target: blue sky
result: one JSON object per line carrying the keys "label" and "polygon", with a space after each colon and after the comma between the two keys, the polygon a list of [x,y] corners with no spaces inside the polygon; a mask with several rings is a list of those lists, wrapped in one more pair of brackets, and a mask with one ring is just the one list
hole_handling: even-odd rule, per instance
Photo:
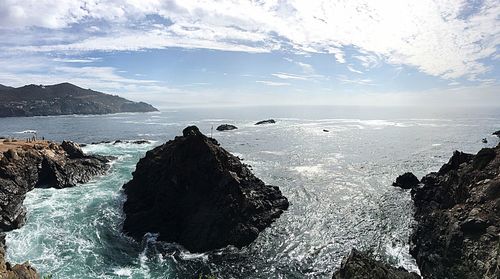
{"label": "blue sky", "polygon": [[16,86],[27,84],[50,84],[68,81],[83,87],[121,95],[131,99],[148,101],[160,107],[193,106],[283,104],[402,105],[463,106],[500,104],[499,80],[500,6],[499,0],[469,1],[431,0],[413,1],[370,1],[366,0],[334,1],[273,0],[269,1],[232,1],[86,0],[59,1],[39,0],[0,0],[0,84]]}

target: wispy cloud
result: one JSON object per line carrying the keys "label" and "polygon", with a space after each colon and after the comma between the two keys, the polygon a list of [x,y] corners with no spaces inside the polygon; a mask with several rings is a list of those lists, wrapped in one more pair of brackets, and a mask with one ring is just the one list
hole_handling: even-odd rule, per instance
{"label": "wispy cloud", "polygon": [[263,80],[259,80],[255,82],[258,83],[264,84],[270,86],[289,86],[290,84],[291,83],[279,82],[269,81]]}
{"label": "wispy cloud", "polygon": [[[447,79],[466,78],[475,78],[491,71],[494,66],[487,62],[496,59],[500,36],[497,31],[500,8],[497,0],[485,0],[473,7],[465,1],[429,0],[374,1],[360,0],[346,2],[325,0],[315,1],[298,0],[294,1],[169,1],[146,0],[142,1],[119,0],[97,1],[85,0],[62,0],[58,1],[42,0],[4,0],[0,8],[0,28],[4,31],[0,37],[4,45],[0,50],[9,50],[57,52],[108,51],[131,51],[172,47],[213,49],[218,50],[252,52],[267,52],[283,50],[301,53],[330,53],[337,63],[346,63],[348,59],[359,60],[364,67],[371,68],[382,63],[407,65],[427,74]],[[346,55],[346,48],[358,49],[360,54],[353,57]],[[11,34],[14,30],[22,30],[13,41]],[[41,39],[40,32],[50,39]]]}

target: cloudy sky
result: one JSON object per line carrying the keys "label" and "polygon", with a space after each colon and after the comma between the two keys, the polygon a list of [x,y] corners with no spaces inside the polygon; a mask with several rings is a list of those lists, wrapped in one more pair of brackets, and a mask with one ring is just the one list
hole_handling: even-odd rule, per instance
{"label": "cloudy sky", "polygon": [[145,100],[160,106],[286,104],[425,105],[485,105],[500,104],[500,53],[500,0],[418,0],[371,1],[367,0],[221,0],[217,1],[189,0],[0,0],[0,83],[13,86],[28,84],[50,84],[68,81],[83,87],[121,95],[136,100]]}

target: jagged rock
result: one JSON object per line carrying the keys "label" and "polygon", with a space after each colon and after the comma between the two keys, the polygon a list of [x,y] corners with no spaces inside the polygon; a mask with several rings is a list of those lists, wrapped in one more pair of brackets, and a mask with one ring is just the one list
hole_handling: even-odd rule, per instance
{"label": "jagged rock", "polygon": [[273,119],[269,119],[267,120],[263,120],[256,123],[254,124],[256,125],[269,124],[273,124],[277,122]]}
{"label": "jagged rock", "polygon": [[333,274],[333,279],[419,279],[420,277],[418,274],[409,272],[403,268],[397,268],[371,258],[367,255],[355,249],[352,249],[349,255],[343,259],[340,269]]}
{"label": "jagged rock", "polygon": [[422,180],[423,186],[412,190],[412,196],[415,206],[415,218],[417,224],[412,234],[410,252],[415,258],[424,278],[491,278],[500,278],[500,243],[499,239],[500,231],[500,145],[495,148],[486,148],[473,155],[455,152],[449,162],[442,167],[439,172],[426,175]]}
{"label": "jagged rock", "polygon": [[40,277],[37,273],[35,269],[27,262],[22,264],[17,264],[13,266],[8,262],[6,262],[5,257],[6,248],[5,243],[5,234],[0,232],[0,279],[40,279]]}
{"label": "jagged rock", "polygon": [[[32,148],[25,150],[19,149],[15,151],[11,150],[3,153],[3,158],[0,162],[0,231],[7,231],[20,227],[24,222],[26,212],[22,204],[26,193],[36,187],[43,188],[51,187],[56,188],[62,188],[75,186],[76,184],[88,182],[94,176],[104,174],[109,167],[108,162],[108,158],[95,155],[90,156],[82,155],[84,157],[75,158],[65,151],[63,147],[55,149],[47,147],[41,150]],[[70,148],[66,145],[67,150],[77,151]],[[11,155],[14,151],[16,156]]]}
{"label": "jagged rock", "polygon": [[222,148],[216,140],[206,137],[194,125],[183,130],[183,135],[172,140],[147,152],[145,157],[140,160],[133,175],[133,179],[123,186],[127,199],[123,207],[126,216],[123,227],[124,233],[140,241],[146,233],[159,233],[158,240],[177,242],[193,252],[202,252],[231,245],[242,247],[251,243],[256,237],[288,208],[288,201],[281,193],[278,187],[266,185],[259,179],[237,158]]}
{"label": "jagged rock", "polygon": [[236,126],[228,124],[223,124],[219,126],[215,129],[218,131],[225,131],[239,129]]}
{"label": "jagged rock", "polygon": [[77,159],[78,158],[83,158],[84,156],[84,154],[82,150],[78,144],[71,141],[63,141],[61,144],[61,148],[68,154],[69,158]]}
{"label": "jagged rock", "polygon": [[494,131],[496,132],[492,133],[492,135],[497,135],[495,136],[500,137],[500,130],[497,130],[499,131]]}
{"label": "jagged rock", "polygon": [[398,176],[396,180],[392,185],[395,186],[405,189],[410,189],[416,187],[417,187],[420,182],[416,176],[412,173],[411,172],[407,172],[402,175]]}

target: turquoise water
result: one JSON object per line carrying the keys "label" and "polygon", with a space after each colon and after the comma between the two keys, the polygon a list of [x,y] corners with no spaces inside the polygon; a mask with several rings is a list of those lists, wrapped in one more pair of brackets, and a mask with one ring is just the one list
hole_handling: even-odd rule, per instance
{"label": "turquoise water", "polygon": [[[0,130],[7,135],[34,128],[47,137],[55,140],[70,139],[81,142],[88,142],[115,139],[148,139],[153,142],[147,145],[121,144],[98,144],[85,147],[86,152],[117,156],[108,174],[83,185],[67,189],[36,189],[28,194],[25,203],[28,209],[28,221],[23,228],[9,233],[7,239],[9,261],[17,262],[29,261],[44,274],[52,274],[54,278],[197,278],[201,275],[214,275],[218,278],[328,278],[339,265],[342,258],[352,247],[372,251],[381,258],[393,264],[415,270],[415,262],[408,254],[408,238],[412,221],[412,207],[409,193],[390,186],[395,177],[406,171],[412,171],[419,176],[438,169],[456,149],[472,152],[499,142],[490,132],[500,129],[500,116],[497,111],[423,112],[334,108],[251,108],[218,110],[178,110],[147,114],[122,114],[102,116],[70,116],[0,119]],[[123,196],[120,187],[130,179],[136,163],[147,150],[174,137],[188,124],[196,124],[208,135],[212,127],[222,123],[236,124],[239,130],[228,132],[213,132],[213,136],[227,149],[251,165],[255,174],[269,184],[278,185],[291,202],[290,209],[251,245],[240,250],[231,247],[202,254],[193,254],[174,244],[156,242],[152,234],[139,244],[121,234]],[[278,121],[276,125],[254,126],[254,122],[273,116]],[[490,141],[487,145],[480,141],[485,137]]]}

